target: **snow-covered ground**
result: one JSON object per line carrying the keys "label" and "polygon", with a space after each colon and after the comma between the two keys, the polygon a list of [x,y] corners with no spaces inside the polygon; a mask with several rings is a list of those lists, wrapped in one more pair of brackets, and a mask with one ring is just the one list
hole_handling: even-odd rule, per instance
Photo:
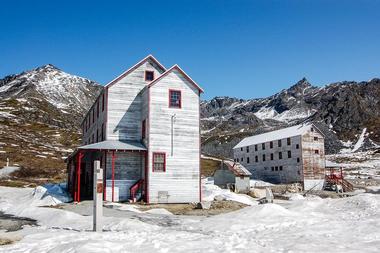
{"label": "snow-covered ground", "polygon": [[[317,197],[303,198],[296,198],[284,204],[253,205],[234,212],[209,217],[179,216],[162,214],[121,211],[132,215],[121,217],[104,217],[104,233],[91,232],[92,217],[80,215],[66,210],[42,207],[40,205],[54,204],[55,200],[42,198],[32,188],[12,188],[0,187],[0,208],[3,212],[36,219],[40,226],[36,227],[27,227],[12,234],[16,236],[22,236],[21,240],[13,244],[0,247],[0,252],[164,252],[378,252],[380,245],[380,195],[366,193],[343,199],[321,199]],[[221,190],[205,183],[204,186],[209,195]],[[57,192],[56,188],[50,191]]]}

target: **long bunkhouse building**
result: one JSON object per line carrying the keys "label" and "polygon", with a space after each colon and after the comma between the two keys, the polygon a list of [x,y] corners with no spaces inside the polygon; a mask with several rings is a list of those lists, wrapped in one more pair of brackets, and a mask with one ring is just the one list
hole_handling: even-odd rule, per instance
{"label": "long bunkhouse building", "polygon": [[180,203],[197,202],[201,200],[200,172],[200,95],[204,90],[194,81],[177,65],[167,69],[151,55],[149,55],[106,85],[93,105],[87,113],[82,122],[82,143],[68,159],[68,187],[75,201],[92,198],[93,180],[93,160],[100,160],[104,173],[104,199],[111,201],[135,201],[141,199],[148,203]]}
{"label": "long bunkhouse building", "polygon": [[235,161],[239,162],[251,172],[253,178],[275,183],[283,183],[285,184],[299,182],[303,184],[304,190],[319,190],[323,188],[325,176],[325,162],[324,135],[314,124],[310,123],[290,127],[249,137],[245,138],[233,148],[234,157]]}

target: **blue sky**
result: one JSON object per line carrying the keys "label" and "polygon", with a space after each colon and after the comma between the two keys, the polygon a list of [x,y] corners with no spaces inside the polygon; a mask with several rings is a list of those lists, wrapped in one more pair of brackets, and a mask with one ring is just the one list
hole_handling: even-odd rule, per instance
{"label": "blue sky", "polygon": [[177,63],[196,81],[205,89],[204,99],[209,99],[215,96],[230,96],[244,98],[254,98],[268,96],[293,84],[304,76],[314,85],[323,85],[340,80],[366,80],[380,76],[380,1],[309,1],[305,0],[293,1],[145,1],[3,1],[1,5],[0,26],[0,77],[49,63],[53,64],[67,72],[88,78],[104,84],[147,55],[151,53],[167,67]]}

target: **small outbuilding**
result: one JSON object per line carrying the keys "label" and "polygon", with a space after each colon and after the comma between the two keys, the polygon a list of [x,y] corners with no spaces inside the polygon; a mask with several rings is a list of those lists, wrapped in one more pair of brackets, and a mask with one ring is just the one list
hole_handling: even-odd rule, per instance
{"label": "small outbuilding", "polygon": [[250,190],[250,179],[251,173],[242,165],[238,162],[229,161],[227,160],[223,160],[219,169],[215,171],[214,176],[214,184],[222,188],[227,188],[231,189],[235,192],[240,193],[248,193]]}

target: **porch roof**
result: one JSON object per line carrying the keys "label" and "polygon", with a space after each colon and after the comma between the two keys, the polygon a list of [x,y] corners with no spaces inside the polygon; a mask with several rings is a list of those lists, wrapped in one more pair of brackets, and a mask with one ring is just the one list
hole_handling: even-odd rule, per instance
{"label": "porch roof", "polygon": [[105,141],[104,141],[87,145],[81,146],[76,149],[81,150],[128,150],[141,151],[145,151],[147,150],[145,146],[140,142],[134,141],[129,141],[111,140],[107,140]]}

